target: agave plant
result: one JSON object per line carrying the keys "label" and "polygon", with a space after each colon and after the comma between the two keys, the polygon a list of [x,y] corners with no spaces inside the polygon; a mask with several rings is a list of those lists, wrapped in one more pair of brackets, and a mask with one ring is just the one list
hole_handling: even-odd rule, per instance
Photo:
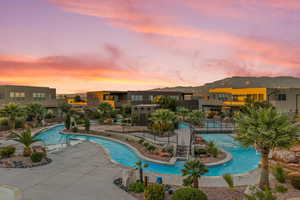
{"label": "agave plant", "polygon": [[23,156],[27,157],[31,156],[32,151],[31,146],[33,144],[36,142],[40,141],[36,139],[32,136],[31,131],[32,130],[27,130],[23,132],[19,135],[18,134],[14,140],[24,145]]}

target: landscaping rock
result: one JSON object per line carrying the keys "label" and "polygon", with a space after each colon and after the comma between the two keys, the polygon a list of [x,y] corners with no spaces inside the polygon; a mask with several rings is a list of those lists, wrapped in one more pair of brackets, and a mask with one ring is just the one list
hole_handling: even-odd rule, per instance
{"label": "landscaping rock", "polygon": [[272,154],[272,159],[286,163],[298,163],[299,161],[299,159],[297,157],[295,152],[286,150],[275,150]]}

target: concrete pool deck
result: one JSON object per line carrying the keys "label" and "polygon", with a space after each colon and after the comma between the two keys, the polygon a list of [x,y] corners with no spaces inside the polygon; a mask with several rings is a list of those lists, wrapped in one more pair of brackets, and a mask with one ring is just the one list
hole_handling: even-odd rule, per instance
{"label": "concrete pool deck", "polygon": [[125,192],[121,190],[112,183],[114,179],[122,174],[122,168],[116,165],[114,165],[108,160],[100,147],[94,144],[88,143],[83,143],[73,147],[69,147],[58,153],[49,155],[53,160],[52,164],[40,167],[28,169],[8,169],[0,168],[0,172],[1,176],[0,181],[0,185],[8,185],[19,188],[23,194],[23,200],[56,200],[60,199],[67,200],[113,200],[117,199],[124,200],[133,200],[135,199]]}

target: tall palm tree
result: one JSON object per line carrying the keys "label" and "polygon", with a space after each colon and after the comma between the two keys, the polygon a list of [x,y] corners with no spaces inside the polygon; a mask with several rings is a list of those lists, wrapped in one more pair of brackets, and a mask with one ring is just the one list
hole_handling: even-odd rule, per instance
{"label": "tall palm tree", "polygon": [[139,170],[140,182],[143,183],[143,169],[148,167],[150,165],[146,164],[142,164],[144,163],[141,161],[139,161],[135,163],[136,170],[137,168]]}
{"label": "tall palm tree", "polygon": [[189,109],[182,107],[178,107],[176,113],[180,120],[185,121],[187,117],[189,114]]}
{"label": "tall palm tree", "polygon": [[171,131],[175,129],[175,122],[176,118],[175,113],[167,109],[158,109],[160,110],[156,110],[150,117],[151,125],[152,130],[156,132],[160,135],[164,134],[166,132]]}
{"label": "tall palm tree", "polygon": [[207,173],[208,172],[208,168],[202,163],[198,160],[188,160],[185,164],[183,169],[182,170],[182,174],[183,176],[187,176],[190,179],[192,179],[194,189],[195,188],[199,188],[199,180],[203,174]]}
{"label": "tall palm tree", "polygon": [[198,126],[202,125],[203,121],[205,117],[205,113],[202,111],[198,110],[194,110],[190,112],[188,116],[189,122],[190,120],[193,125],[198,125]]}
{"label": "tall palm tree", "polygon": [[41,123],[44,118],[46,113],[46,109],[40,104],[28,104],[25,108],[25,109],[27,113],[28,117],[32,118],[32,120],[33,120],[36,127],[37,127],[39,123]]}
{"label": "tall palm tree", "polygon": [[3,109],[0,110],[1,115],[8,118],[10,125],[11,129],[13,129],[14,131],[16,124],[16,120],[19,116],[20,117],[24,116],[25,113],[23,108],[21,108],[18,104],[12,103],[8,103],[10,104],[6,104]]}
{"label": "tall palm tree", "polygon": [[67,103],[63,103],[59,105],[59,109],[61,114],[61,118],[63,119],[63,116],[68,114],[72,108],[73,107],[69,104]]}
{"label": "tall palm tree", "polygon": [[113,109],[113,107],[111,106],[112,105],[106,102],[104,102],[100,104],[99,105],[97,109],[97,110],[100,114],[101,115],[105,118],[107,118],[111,117]]}
{"label": "tall palm tree", "polygon": [[19,135],[16,135],[16,138],[14,140],[24,145],[24,149],[23,154],[25,156],[30,156],[32,152],[31,147],[32,143],[33,145],[34,143],[40,141],[36,139],[32,136],[32,135],[30,130],[27,130],[23,132]]}
{"label": "tall palm tree", "polygon": [[299,140],[300,134],[299,124],[292,122],[288,116],[284,114],[277,112],[275,108],[269,107],[258,107],[257,109],[253,108],[247,109],[247,112],[242,112],[234,117],[237,124],[237,134],[236,138],[240,143],[246,147],[254,146],[260,152],[262,156],[261,167],[261,174],[259,184],[259,188],[264,189],[269,186],[269,153],[276,148],[289,148],[295,144]]}

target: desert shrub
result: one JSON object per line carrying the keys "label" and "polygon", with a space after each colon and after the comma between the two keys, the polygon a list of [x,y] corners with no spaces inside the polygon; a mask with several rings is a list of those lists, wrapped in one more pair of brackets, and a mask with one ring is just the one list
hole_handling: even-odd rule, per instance
{"label": "desert shrub", "polygon": [[15,152],[16,148],[13,146],[6,146],[8,147],[4,147],[0,149],[0,157],[3,158],[8,158],[12,156]]}
{"label": "desert shrub", "polygon": [[205,193],[198,189],[192,188],[183,188],[176,191],[175,192],[172,197],[172,200],[207,200],[207,197]]}
{"label": "desert shrub", "polygon": [[144,192],[144,184],[138,181],[137,182],[131,183],[129,186],[129,191],[132,192],[136,193],[140,193]]}
{"label": "desert shrub", "polygon": [[86,118],[85,117],[84,123],[85,129],[86,131],[90,131],[90,120]]}
{"label": "desert shrub", "polygon": [[144,142],[144,139],[139,139],[138,143],[141,144],[145,143]]}
{"label": "desert shrub", "polygon": [[164,185],[160,184],[151,184],[147,186],[144,190],[144,199],[147,200],[164,200],[165,190],[165,189]]}
{"label": "desert shrub", "polygon": [[207,153],[207,150],[205,149],[195,149],[194,151],[196,155],[205,154]]}
{"label": "desert shrub", "polygon": [[273,189],[277,192],[281,193],[285,193],[289,190],[285,187],[283,186],[285,185],[278,184],[274,186],[276,187]]}
{"label": "desert shrub", "polygon": [[146,149],[150,144],[148,142],[144,142],[143,144]]}
{"label": "desert shrub", "polygon": [[234,188],[234,181],[232,175],[228,173],[224,173],[226,174],[223,174],[223,178],[227,184],[228,184],[229,188]]}
{"label": "desert shrub", "polygon": [[[277,200],[277,197],[273,194],[272,190],[268,189],[263,190],[257,191],[250,195],[245,195],[245,198],[248,200]],[[252,188],[252,191],[254,191],[253,189],[255,188]]]}
{"label": "desert shrub", "polygon": [[290,180],[293,187],[297,189],[300,189],[300,175],[293,175],[289,177]]}
{"label": "desert shrub", "polygon": [[281,183],[285,183],[286,179],[286,174],[282,166],[280,165],[276,165],[273,170],[273,174],[277,181]]}
{"label": "desert shrub", "polygon": [[147,146],[147,150],[151,152],[152,152],[157,148],[153,145],[151,144]]}
{"label": "desert shrub", "polygon": [[183,180],[183,186],[190,187],[188,186],[192,186],[193,182],[193,181],[192,177],[188,177],[184,179]]}
{"label": "desert shrub", "polygon": [[40,152],[33,152],[31,156],[31,161],[35,163],[40,162],[41,162],[44,157],[44,153]]}
{"label": "desert shrub", "polygon": [[174,147],[172,146],[168,146],[164,148],[163,151],[168,153],[173,154],[174,152]]}
{"label": "desert shrub", "polygon": [[7,128],[9,125],[8,119],[6,118],[0,118],[0,127],[3,128]]}
{"label": "desert shrub", "polygon": [[72,128],[72,132],[76,132],[74,133],[78,132],[78,126],[77,128],[76,126]]}

